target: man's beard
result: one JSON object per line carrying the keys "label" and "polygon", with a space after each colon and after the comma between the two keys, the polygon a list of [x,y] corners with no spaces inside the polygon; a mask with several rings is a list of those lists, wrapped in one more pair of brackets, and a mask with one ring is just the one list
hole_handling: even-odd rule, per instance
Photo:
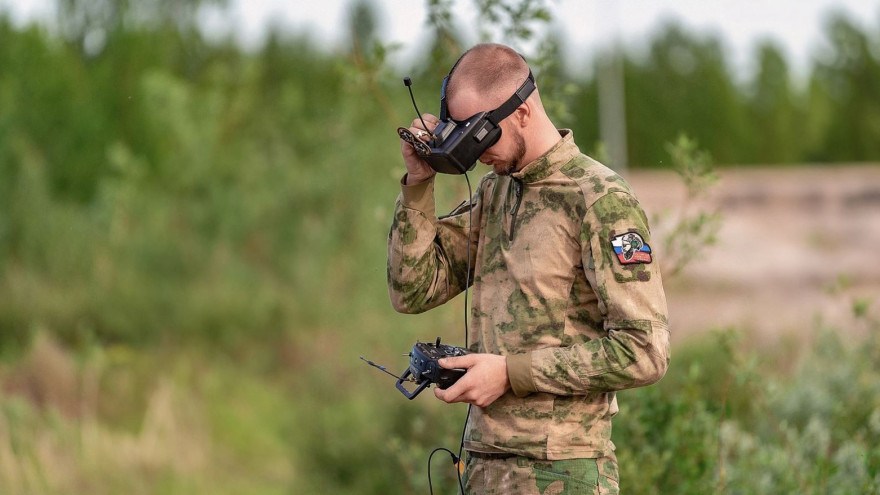
{"label": "man's beard", "polygon": [[525,141],[521,133],[517,132],[514,132],[513,137],[515,145],[514,156],[505,164],[501,170],[495,170],[496,174],[502,176],[511,174],[519,170],[521,163],[526,151],[526,146]]}

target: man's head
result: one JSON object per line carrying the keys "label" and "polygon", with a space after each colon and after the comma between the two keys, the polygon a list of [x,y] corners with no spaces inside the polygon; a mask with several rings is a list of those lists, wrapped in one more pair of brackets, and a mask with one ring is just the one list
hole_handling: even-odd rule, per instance
{"label": "man's head", "polygon": [[[523,58],[514,50],[503,45],[493,44],[481,44],[473,47],[464,54],[450,76],[446,89],[446,93],[449,115],[453,120],[465,120],[478,112],[493,110],[509,99],[529,76],[529,67]],[[507,175],[516,171],[545,152],[551,146],[545,146],[545,141],[550,137],[549,130],[555,137],[554,142],[560,138],[545,113],[536,89],[527,101],[501,122],[502,134],[498,142],[482,154],[479,161],[491,166],[498,175]]]}

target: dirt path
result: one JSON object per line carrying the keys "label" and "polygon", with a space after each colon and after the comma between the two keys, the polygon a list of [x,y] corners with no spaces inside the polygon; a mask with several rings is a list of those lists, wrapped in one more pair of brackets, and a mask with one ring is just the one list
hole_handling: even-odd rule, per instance
{"label": "dirt path", "polygon": [[[715,328],[735,327],[747,333],[758,345],[773,342],[783,335],[803,335],[821,321],[857,334],[865,331],[865,325],[856,323],[852,317],[854,300],[873,300],[868,309],[873,318],[880,317],[880,164],[850,166],[744,169],[721,169],[721,179],[712,190],[705,207],[719,211],[723,217],[717,245],[708,249],[676,278],[667,278],[666,283],[674,341]],[[684,186],[674,173],[666,172],[634,172],[627,177],[651,218],[662,216],[652,224],[655,238],[665,236],[669,229],[668,222],[661,221],[663,212],[680,210],[685,198]]]}

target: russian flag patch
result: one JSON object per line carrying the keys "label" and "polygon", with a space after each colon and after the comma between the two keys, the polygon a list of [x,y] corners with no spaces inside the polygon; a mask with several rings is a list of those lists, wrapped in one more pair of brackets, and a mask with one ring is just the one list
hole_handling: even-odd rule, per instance
{"label": "russian flag patch", "polygon": [[651,263],[652,259],[651,248],[638,233],[630,232],[615,237],[610,241],[621,264]]}

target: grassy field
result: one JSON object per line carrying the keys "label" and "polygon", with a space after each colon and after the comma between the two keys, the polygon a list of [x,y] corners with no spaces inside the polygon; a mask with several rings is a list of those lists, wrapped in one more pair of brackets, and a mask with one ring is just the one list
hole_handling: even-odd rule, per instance
{"label": "grassy field", "polygon": [[[424,396],[410,403],[393,388],[393,380],[357,359],[362,354],[398,372],[406,365],[402,355],[416,339],[461,340],[461,298],[431,313],[417,316],[396,315],[388,305],[384,277],[384,236],[396,180],[388,173],[387,186],[355,209],[359,224],[351,245],[333,246],[323,238],[325,226],[314,220],[293,257],[280,256],[295,276],[286,278],[261,264],[260,251],[273,249],[258,230],[234,248],[228,241],[211,245],[175,223],[187,221],[175,204],[152,206],[154,220],[138,218],[103,232],[76,218],[82,213],[40,195],[39,176],[22,178],[27,198],[48,211],[46,235],[60,236],[59,242],[42,245],[39,229],[31,233],[38,259],[27,265],[8,263],[2,280],[5,328],[29,321],[27,338],[7,339],[0,371],[0,492],[13,494],[128,493],[426,493],[426,454],[436,446],[456,447],[465,411]],[[672,315],[691,324],[675,342],[669,375],[656,386],[620,393],[621,412],[613,430],[626,493],[877,493],[880,480],[880,334],[872,293],[876,280],[866,271],[822,278],[822,290],[812,295],[808,285],[799,290],[847,312],[846,318],[803,304],[796,293],[790,299],[808,325],[759,339],[765,328],[712,319],[734,307],[756,319],[749,297],[749,279],[698,277],[706,268],[697,262],[667,281]],[[434,459],[435,488],[444,494],[456,491],[449,461]],[[729,249],[723,225],[720,245],[704,250],[702,259],[720,273],[739,273],[716,264]],[[122,321],[118,332],[167,327],[161,334],[137,339],[106,331]],[[166,246],[140,243],[169,229],[179,234]],[[73,253],[90,255],[89,268],[56,261]],[[443,178],[447,204],[463,191],[456,180]],[[659,178],[633,175],[637,190],[664,183]],[[741,211],[718,202],[727,223],[736,222]],[[327,205],[333,214],[352,198],[341,194]],[[776,173],[782,183],[801,174],[794,169]],[[174,254],[157,276],[154,259]],[[138,207],[137,193],[132,192],[122,212]],[[124,265],[129,256],[146,257],[143,265]],[[783,312],[762,317],[769,329]],[[714,197],[725,197],[723,178]],[[178,279],[182,267],[196,274]]]}
{"label": "grassy field", "polygon": [[[426,455],[435,446],[456,447],[465,409],[443,405],[426,395],[410,403],[397,393],[390,378],[358,365],[354,341],[368,348],[364,338],[339,336],[350,343],[339,348],[291,347],[268,350],[243,358],[176,346],[135,352],[121,345],[73,354],[42,333],[19,360],[6,361],[0,373],[4,389],[0,404],[0,489],[9,494],[132,493],[426,493]],[[875,321],[868,341],[844,342],[840,328],[822,327],[809,331],[812,346],[777,346],[761,352],[745,351],[736,331],[720,331],[676,345],[671,370],[658,386],[620,393],[621,410],[613,430],[626,493],[877,493],[880,437],[880,355]],[[455,491],[451,467],[442,455],[434,464],[435,489],[447,494]],[[284,362],[281,354],[316,353],[301,361]]]}

